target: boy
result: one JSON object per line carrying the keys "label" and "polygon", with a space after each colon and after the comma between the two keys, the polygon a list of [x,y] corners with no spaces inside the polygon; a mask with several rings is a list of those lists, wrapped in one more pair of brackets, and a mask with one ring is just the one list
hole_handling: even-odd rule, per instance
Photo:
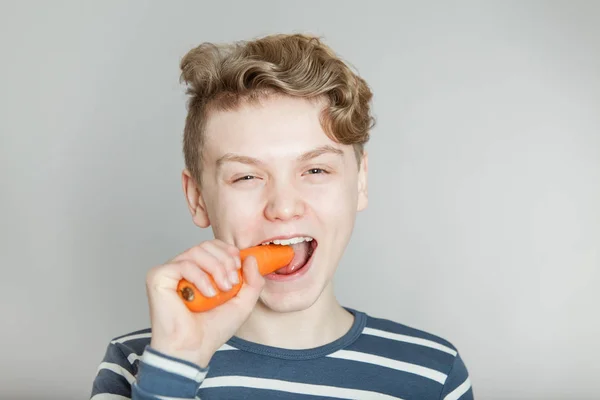
{"label": "boy", "polygon": [[[452,344],[438,337],[388,320],[375,318],[337,303],[331,281],[352,231],[356,213],[366,207],[368,158],[364,148],[373,124],[369,106],[372,95],[365,81],[356,75],[318,39],[302,35],[275,35],[222,47],[206,43],[190,51],[181,61],[182,77],[189,87],[190,100],[184,135],[185,169],[182,174],[183,189],[194,224],[202,228],[212,227],[215,238],[192,247],[165,264],[149,270],[146,283],[152,328],[117,337],[110,343],[92,388],[92,399],[325,399],[473,399],[473,393],[465,365]],[[242,269],[245,284],[234,298],[209,312],[190,313],[176,292],[178,282],[184,277],[207,296],[212,296],[208,275],[213,277],[220,290],[227,290],[237,283],[237,269]],[[239,249],[270,242],[294,246],[295,258],[288,266],[263,278],[252,256],[240,262]]]}

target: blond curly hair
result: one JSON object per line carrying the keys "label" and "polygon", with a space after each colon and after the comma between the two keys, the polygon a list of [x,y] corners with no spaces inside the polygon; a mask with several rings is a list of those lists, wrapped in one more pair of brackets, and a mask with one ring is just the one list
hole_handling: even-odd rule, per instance
{"label": "blond curly hair", "polygon": [[359,163],[375,121],[370,112],[371,91],[366,82],[356,74],[318,37],[302,34],[276,34],[249,41],[243,41],[226,44],[203,43],[189,51],[181,61],[181,81],[187,83],[188,109],[184,131],[183,150],[186,167],[196,181],[200,183],[204,130],[208,113],[212,110],[232,110],[243,101],[252,102],[271,94],[285,95],[310,99],[326,99],[326,104],[321,117],[321,124],[326,134],[333,140],[339,143],[353,145]]}

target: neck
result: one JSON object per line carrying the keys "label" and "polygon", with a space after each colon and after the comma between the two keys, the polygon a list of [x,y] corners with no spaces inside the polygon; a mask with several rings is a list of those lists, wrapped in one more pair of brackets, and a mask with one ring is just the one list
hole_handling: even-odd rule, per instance
{"label": "neck", "polygon": [[275,312],[258,303],[251,315],[235,334],[242,339],[270,346],[289,349],[308,349],[324,345],[337,339],[347,333],[353,323],[354,317],[339,304],[333,293],[333,289],[330,284],[315,303],[310,307],[304,310],[285,313]]}

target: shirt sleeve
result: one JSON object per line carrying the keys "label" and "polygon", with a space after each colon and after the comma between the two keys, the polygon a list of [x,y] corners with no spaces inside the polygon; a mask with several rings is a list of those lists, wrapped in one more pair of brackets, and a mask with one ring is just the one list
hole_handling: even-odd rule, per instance
{"label": "shirt sleeve", "polygon": [[171,357],[146,346],[141,357],[132,353],[127,357],[119,344],[111,343],[108,347],[103,359],[98,368],[92,387],[91,400],[162,400],[166,398],[189,399],[197,399],[197,393],[201,384],[206,376],[209,368],[202,368],[192,363]]}
{"label": "shirt sleeve", "polygon": [[136,380],[135,375],[137,370],[136,366],[128,360],[123,351],[118,344],[111,342],[106,349],[103,359],[99,365],[92,385],[91,400],[126,400],[131,398],[131,384]]}
{"label": "shirt sleeve", "polygon": [[448,375],[440,396],[440,400],[473,400],[474,398],[473,390],[468,371],[464,362],[459,354],[457,354],[454,360],[453,365]]}
{"label": "shirt sleeve", "polygon": [[190,362],[171,357],[165,354],[159,352],[147,346],[141,358],[136,382],[133,383],[132,390],[132,400],[158,400],[165,397],[183,399],[195,399],[200,386],[207,374],[209,368],[202,368]]}

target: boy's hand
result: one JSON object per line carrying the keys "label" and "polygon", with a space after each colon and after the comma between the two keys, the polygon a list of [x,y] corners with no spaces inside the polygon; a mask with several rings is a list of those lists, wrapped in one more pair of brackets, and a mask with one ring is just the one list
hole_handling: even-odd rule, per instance
{"label": "boy's hand", "polygon": [[[245,258],[244,265],[240,265],[239,249],[216,239],[207,241],[189,249],[166,264],[152,268],[147,275],[146,285],[150,311],[152,334],[150,346],[154,349],[171,356],[189,361],[205,368],[217,349],[233,336],[237,330],[247,318],[255,305],[264,284],[264,279],[260,274],[254,257]],[[243,268],[244,283],[237,295],[225,303],[207,312],[196,313],[189,311],[177,292],[177,285],[183,277],[193,284],[206,296],[210,296],[211,285],[207,275],[211,275],[222,291],[229,290],[236,282],[232,282],[232,277],[236,276],[239,267]]]}

